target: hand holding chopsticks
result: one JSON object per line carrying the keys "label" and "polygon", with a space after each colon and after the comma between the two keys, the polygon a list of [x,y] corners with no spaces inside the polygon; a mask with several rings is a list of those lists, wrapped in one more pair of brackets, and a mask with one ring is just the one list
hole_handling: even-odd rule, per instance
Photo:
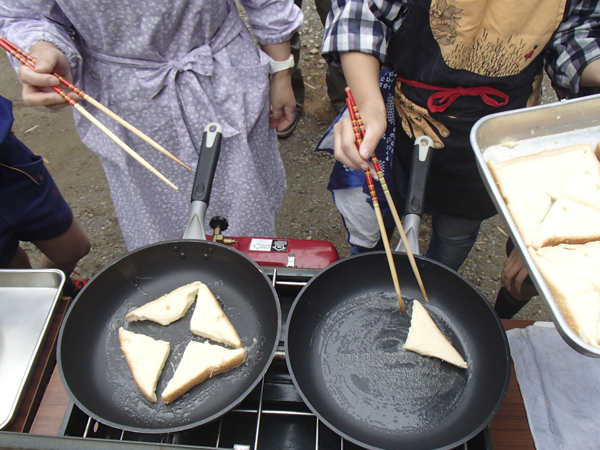
{"label": "hand holding chopsticks", "polygon": [[[428,298],[413,254],[408,243],[402,224],[378,161],[374,153],[371,158],[387,202],[389,206],[404,245],[414,274],[416,278],[425,301],[428,302]],[[347,103],[357,143],[360,147],[365,130],[360,114],[350,88],[346,88],[347,96]],[[382,219],[380,220],[381,213],[377,201],[377,208],[375,208],[376,198],[373,200],[375,192],[372,186],[372,178],[368,169],[365,172],[369,186],[369,191],[373,190],[371,195],[378,220],[384,246],[388,255],[388,261],[390,261],[391,255],[391,251],[388,252],[389,243]],[[397,283],[397,276],[394,269],[391,276],[396,276],[393,282]],[[399,291],[399,287],[396,288],[401,303]],[[390,263],[390,270],[392,268],[393,259]]]}
{"label": "hand holding chopsticks", "polygon": [[[57,73],[52,73],[59,81],[59,82],[100,110],[161,152],[187,169],[191,171],[191,168],[182,162],[157,143],[120,117],[98,102]],[[53,90],[58,93],[61,97],[108,136],[112,140],[147,169],[170,186],[177,190],[178,188],[115,135],[106,127],[76,102],[69,97],[58,86],[53,86]],[[35,69],[35,59],[12,43],[4,38],[0,38],[0,46],[24,65],[32,69]]]}

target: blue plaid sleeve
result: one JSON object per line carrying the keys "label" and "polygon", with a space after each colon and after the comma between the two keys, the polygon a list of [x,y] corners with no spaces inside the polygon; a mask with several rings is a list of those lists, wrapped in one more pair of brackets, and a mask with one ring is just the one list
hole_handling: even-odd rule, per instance
{"label": "blue plaid sleeve", "polygon": [[360,52],[375,55],[381,62],[385,60],[388,42],[393,30],[376,18],[370,9],[368,1],[352,0],[333,0],[331,9],[326,22],[322,50],[322,55],[329,64],[340,65],[339,53],[348,52]]}
{"label": "blue plaid sleeve", "polygon": [[598,0],[573,0],[568,6],[567,15],[555,33],[552,41],[546,52],[546,70],[560,98],[568,98],[598,92],[596,88],[585,88],[580,86],[581,75],[587,65],[600,57],[600,6]]}
{"label": "blue plaid sleeve", "polygon": [[402,23],[408,7],[410,0],[369,0],[370,8],[376,18],[394,31],[398,31]]}

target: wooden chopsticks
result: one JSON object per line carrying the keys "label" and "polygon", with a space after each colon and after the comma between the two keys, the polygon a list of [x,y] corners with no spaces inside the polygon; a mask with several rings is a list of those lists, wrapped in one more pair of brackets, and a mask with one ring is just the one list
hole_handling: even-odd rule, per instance
{"label": "wooden chopsticks", "polygon": [[[428,302],[428,298],[413,254],[411,250],[399,216],[378,161],[374,153],[371,159],[375,169],[387,202],[394,218],[396,226],[399,231],[401,239],[404,245],[414,274],[416,278],[425,301]],[[352,93],[350,88],[346,88],[347,96],[347,103],[356,139],[359,147],[365,132],[365,128]],[[378,218],[381,214],[379,206],[377,201],[376,216],[377,214],[380,230],[386,251],[388,253],[389,242],[385,229],[382,225],[383,221]],[[371,177],[370,183],[372,183],[372,178],[368,169],[365,173],[367,176],[367,183]],[[371,197],[375,206],[376,200],[372,199],[375,192],[373,186]],[[393,269],[392,276],[396,275],[396,282],[398,277]],[[400,300],[399,290],[399,286],[396,290]],[[371,193],[371,184],[369,184],[369,189]],[[401,303],[401,309],[403,313],[402,303]],[[388,256],[388,261],[390,260],[390,256]],[[388,243],[386,248],[386,242]]]}
{"label": "wooden chopsticks", "polygon": [[[364,171],[366,176],[370,194],[376,215],[386,254],[399,304],[401,312],[404,313],[404,309],[397,273],[390,246],[377,197],[372,177],[369,169]],[[356,140],[358,147],[362,142],[362,135],[359,124],[356,118],[350,95],[350,89],[346,87],[347,96],[346,101],[351,119]]]}
{"label": "wooden chopsticks", "polygon": [[[52,74],[65,86],[116,121],[161,152],[190,171],[192,169],[157,143],[120,117],[101,104],[58,74],[54,73]],[[128,146],[80,105],[69,97],[58,87],[54,85],[53,89],[81,114],[89,120],[143,166],[167,184],[177,190],[177,187]],[[9,41],[5,38],[0,38],[0,46],[20,62],[33,70],[35,67],[35,59]]]}

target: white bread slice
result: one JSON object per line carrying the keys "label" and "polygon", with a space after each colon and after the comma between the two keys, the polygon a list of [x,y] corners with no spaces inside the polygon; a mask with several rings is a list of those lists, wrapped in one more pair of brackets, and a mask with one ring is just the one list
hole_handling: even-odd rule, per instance
{"label": "white bread slice", "polygon": [[530,245],[538,231],[539,227],[551,208],[553,203],[552,197],[541,191],[534,185],[520,179],[513,175],[497,171],[494,163],[491,160],[488,165],[511,215],[526,245]]}
{"label": "white bread slice", "polygon": [[426,356],[438,358],[449,363],[461,368],[467,368],[468,366],[466,362],[439,329],[426,310],[419,301],[413,300],[411,323],[406,341],[403,348],[420,354]]}
{"label": "white bread slice", "polygon": [[557,266],[562,268],[573,276],[580,278],[592,284],[596,290],[600,291],[600,241],[595,241],[580,245],[568,244],[561,244],[556,246],[544,247],[537,250],[530,249],[530,252],[534,250],[536,256],[544,258]]}
{"label": "white bread slice", "polygon": [[505,201],[513,219],[527,246],[537,248],[564,243],[582,243],[600,239],[600,227],[598,223],[600,207],[600,164],[590,145],[582,144],[543,152],[513,159],[497,164],[489,160],[488,165]]}
{"label": "white bread slice", "polygon": [[244,363],[246,359],[247,353],[244,348],[238,349],[230,349],[206,342],[202,343],[194,341],[191,341],[187,346],[180,362],[172,378],[167,385],[161,396],[162,401],[167,405],[177,399],[191,389],[207,379],[219,374],[226,372]]}
{"label": "white bread slice", "polygon": [[217,300],[207,286],[201,283],[199,287],[198,292],[195,309],[191,319],[190,328],[193,333],[199,336],[237,348],[241,348],[242,344],[237,332],[221,308]]}
{"label": "white bread slice", "polygon": [[121,349],[138,387],[144,396],[153,403],[157,402],[157,397],[155,392],[158,379],[168,357],[170,350],[170,345],[167,341],[156,340],[148,336],[131,332],[121,327],[118,332]]}
{"label": "white bread slice", "polygon": [[575,170],[568,181],[562,189],[561,193],[561,197],[577,202],[581,203],[590,207],[600,209],[600,163],[594,153],[590,150],[584,154]]}
{"label": "white bread slice", "polygon": [[562,243],[580,244],[600,239],[600,209],[592,208],[586,205],[563,198],[559,198],[554,204],[540,225],[534,236],[531,240],[530,245],[535,249],[546,246],[556,245]]}
{"label": "white bread slice", "polygon": [[571,178],[573,173],[586,153],[593,156],[591,145],[587,144],[578,144],[571,146],[543,151],[538,153],[515,158],[496,164],[496,170],[503,174],[509,175],[519,180],[519,184],[526,182],[530,184],[555,199],[559,197],[563,188]]}
{"label": "white bread slice", "polygon": [[600,321],[600,292],[590,283],[564,269],[562,265],[557,265],[547,259],[534,250],[530,249],[531,254],[538,269],[542,275],[551,293],[565,320],[571,329],[584,340],[593,346],[600,347],[598,340]]}
{"label": "white bread slice", "polygon": [[178,288],[167,294],[166,294],[155,300],[145,304],[127,314],[126,320],[130,322],[137,321],[150,320],[165,326],[183,317],[194,301],[201,283],[197,281]]}

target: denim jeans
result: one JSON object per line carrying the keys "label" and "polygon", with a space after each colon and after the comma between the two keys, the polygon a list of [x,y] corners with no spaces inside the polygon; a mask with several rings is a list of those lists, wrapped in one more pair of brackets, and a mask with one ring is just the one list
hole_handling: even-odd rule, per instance
{"label": "denim jeans", "polygon": [[[477,239],[481,223],[481,221],[464,219],[454,217],[441,214],[432,214],[432,234],[429,246],[424,256],[441,263],[457,271],[466,259]],[[350,245],[351,255],[355,254],[379,250],[383,250],[383,245],[381,239],[378,244],[373,248],[368,248]],[[388,231],[388,237],[392,234]]]}
{"label": "denim jeans", "polygon": [[463,219],[435,213],[432,217],[432,234],[429,246],[424,255],[426,257],[439,262],[457,271],[468,256],[477,239],[482,221]]}

